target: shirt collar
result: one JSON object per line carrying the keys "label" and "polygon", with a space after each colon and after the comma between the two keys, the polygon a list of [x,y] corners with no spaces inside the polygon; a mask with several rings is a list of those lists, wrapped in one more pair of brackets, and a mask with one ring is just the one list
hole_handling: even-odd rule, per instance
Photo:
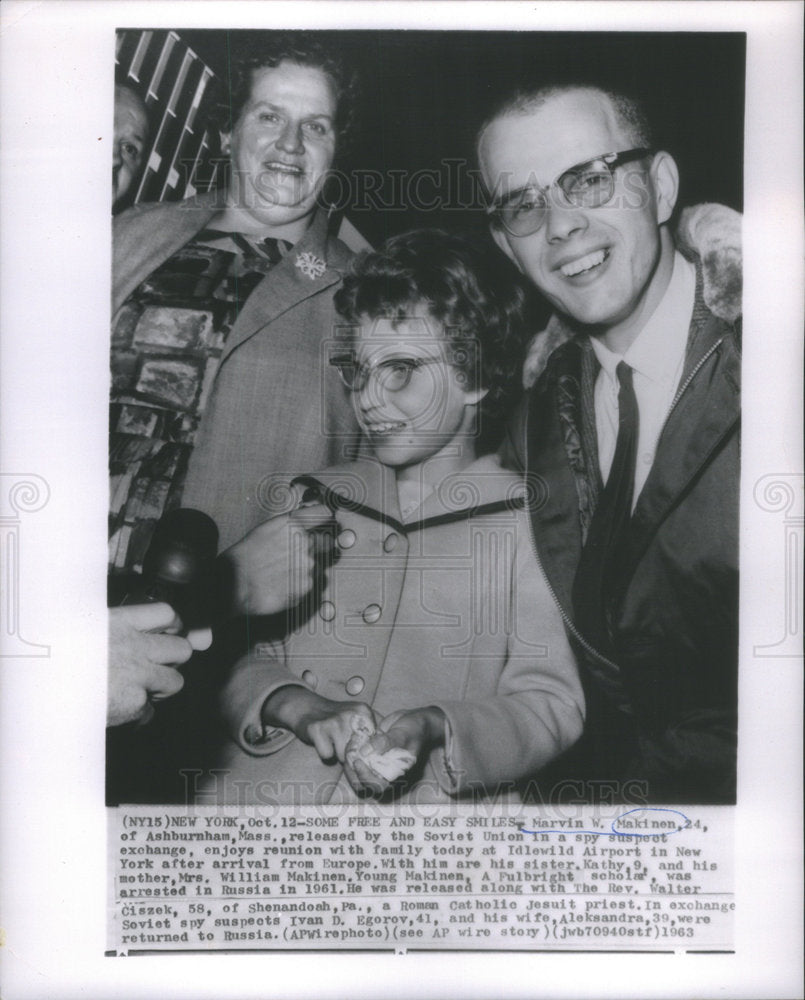
{"label": "shirt collar", "polygon": [[662,382],[673,378],[685,354],[694,301],[696,274],[695,269],[679,252],[675,252],[673,272],[669,284],[661,301],[636,339],[623,356],[614,353],[597,338],[589,337],[593,349],[602,368],[614,381],[618,364],[622,359],[635,371],[653,382]]}
{"label": "shirt collar", "polygon": [[[319,207],[315,211],[310,224],[294,245],[290,240],[276,239],[281,249],[287,253],[287,248],[295,248],[299,251],[308,251],[322,257],[326,257],[328,229],[328,212]],[[205,226],[198,234],[196,238],[203,241],[213,239],[228,240],[234,248],[238,248],[234,233]],[[238,234],[244,240],[259,248],[265,237],[247,233]]]}

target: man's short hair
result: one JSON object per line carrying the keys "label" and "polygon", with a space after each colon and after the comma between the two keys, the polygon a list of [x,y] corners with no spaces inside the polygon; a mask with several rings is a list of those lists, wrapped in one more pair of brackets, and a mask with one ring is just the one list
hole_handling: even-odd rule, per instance
{"label": "man's short hair", "polygon": [[353,132],[358,83],[355,69],[348,67],[337,46],[331,38],[314,31],[264,31],[250,32],[246,38],[233,44],[233,51],[227,62],[227,77],[217,82],[218,92],[208,111],[208,123],[211,128],[223,133],[231,133],[251,95],[253,71],[265,68],[274,68],[286,61],[321,70],[330,79],[336,101],[335,129],[340,153]]}
{"label": "man's short hair", "polygon": [[532,88],[520,88],[506,96],[485,119],[476,135],[476,149],[483,133],[492,122],[507,115],[528,114],[537,110],[550,100],[565,93],[583,90],[594,91],[608,98],[620,124],[628,134],[629,140],[635,148],[653,148],[655,143],[654,130],[643,102],[637,97],[624,91],[614,90],[595,84],[580,81],[544,84]]}
{"label": "man's short hair", "polygon": [[489,390],[480,407],[491,416],[502,416],[520,391],[525,345],[533,330],[531,292],[514,269],[498,254],[485,251],[460,236],[435,229],[420,229],[390,238],[378,251],[364,252],[354,260],[335,298],[336,311],[352,325],[364,318],[402,322],[423,305],[434,319],[443,325],[450,363],[464,374],[466,389],[485,388]]}

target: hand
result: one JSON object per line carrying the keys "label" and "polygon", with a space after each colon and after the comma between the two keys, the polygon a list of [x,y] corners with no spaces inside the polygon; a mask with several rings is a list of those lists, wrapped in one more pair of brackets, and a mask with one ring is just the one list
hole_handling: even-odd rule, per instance
{"label": "hand", "polygon": [[[370,739],[373,749],[384,755],[395,749],[409,753],[413,759],[406,769],[410,769],[416,761],[424,758],[436,747],[444,745],[445,717],[440,709],[431,706],[414,710],[395,712],[381,720],[378,733]],[[351,764],[344,768],[354,790],[380,797],[394,783],[378,773],[358,756],[352,756]]]}
{"label": "hand", "polygon": [[394,712],[383,718],[380,723],[379,729],[389,737],[391,744],[408,750],[418,756],[444,744],[445,726],[446,718],[442,710],[434,706],[429,706],[423,708]]}
{"label": "hand", "polygon": [[330,510],[321,504],[314,504],[271,519],[260,525],[222,554],[223,573],[231,576],[232,614],[270,615],[293,606],[309,593],[313,586],[317,569],[321,564],[322,549],[329,548],[325,536],[334,534],[336,523]]}
{"label": "hand", "polygon": [[345,760],[345,748],[354,732],[354,721],[356,716],[365,720],[372,729],[376,727],[378,718],[370,706],[364,703],[332,701],[322,697],[304,687],[288,685],[274,692],[265,702],[262,712],[262,720],[265,726],[278,726],[291,730],[300,740],[313,746],[321,759],[326,762],[336,759],[343,764]]}
{"label": "hand", "polygon": [[153,702],[172,696],[182,688],[184,682],[181,675],[174,667],[187,661],[194,650],[209,648],[212,637],[209,629],[195,630],[185,638],[177,634],[182,628],[182,622],[170,606],[162,602],[110,608],[109,630],[107,725],[114,726],[136,721],[146,723],[153,715]]}

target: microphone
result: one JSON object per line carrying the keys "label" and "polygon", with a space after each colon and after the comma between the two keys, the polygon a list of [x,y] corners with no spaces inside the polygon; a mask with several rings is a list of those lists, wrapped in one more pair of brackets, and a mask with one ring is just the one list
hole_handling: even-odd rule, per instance
{"label": "microphone", "polygon": [[190,508],[179,508],[165,514],[156,525],[153,536],[143,561],[143,570],[140,576],[133,574],[126,578],[125,594],[116,603],[121,605],[151,602],[165,602],[172,606],[179,615],[186,630],[208,626],[214,618],[214,588],[210,586],[213,564],[217,555],[218,530],[214,521],[203,512]]}
{"label": "microphone", "polygon": [[[169,604],[181,618],[185,635],[192,629],[206,627],[211,624],[215,598],[210,584],[218,546],[218,530],[213,520],[201,511],[180,507],[165,514],[157,524],[143,561],[143,572],[109,578],[109,602],[112,606],[162,602]],[[134,723],[108,728],[106,734],[106,800],[108,805],[118,805],[122,802],[159,802],[180,801],[172,784],[176,778],[164,762],[178,751],[172,740],[170,720],[175,720],[175,715],[169,713],[162,729],[141,728]],[[182,740],[186,739],[188,705],[195,708],[199,699],[198,690],[205,691],[203,684],[194,688],[189,701],[178,707]],[[183,742],[181,753],[186,753]]]}

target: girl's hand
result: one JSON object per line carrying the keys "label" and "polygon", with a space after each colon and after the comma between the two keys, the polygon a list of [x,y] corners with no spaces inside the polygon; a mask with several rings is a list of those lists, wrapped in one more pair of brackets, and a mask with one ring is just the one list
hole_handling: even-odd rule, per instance
{"label": "girl's hand", "polygon": [[[445,717],[441,710],[431,707],[393,713],[382,720],[377,733],[363,740],[363,752],[351,753],[348,748],[345,771],[352,787],[359,793],[381,796],[406,771],[422,760],[436,747],[444,744]],[[386,758],[378,763],[377,756]]]}
{"label": "girl's hand", "polygon": [[344,764],[346,746],[354,731],[354,719],[362,719],[373,731],[379,720],[370,706],[364,703],[332,701],[300,686],[289,685],[274,692],[264,703],[262,717],[265,725],[290,729],[300,740],[313,746],[323,761],[337,760]]}

